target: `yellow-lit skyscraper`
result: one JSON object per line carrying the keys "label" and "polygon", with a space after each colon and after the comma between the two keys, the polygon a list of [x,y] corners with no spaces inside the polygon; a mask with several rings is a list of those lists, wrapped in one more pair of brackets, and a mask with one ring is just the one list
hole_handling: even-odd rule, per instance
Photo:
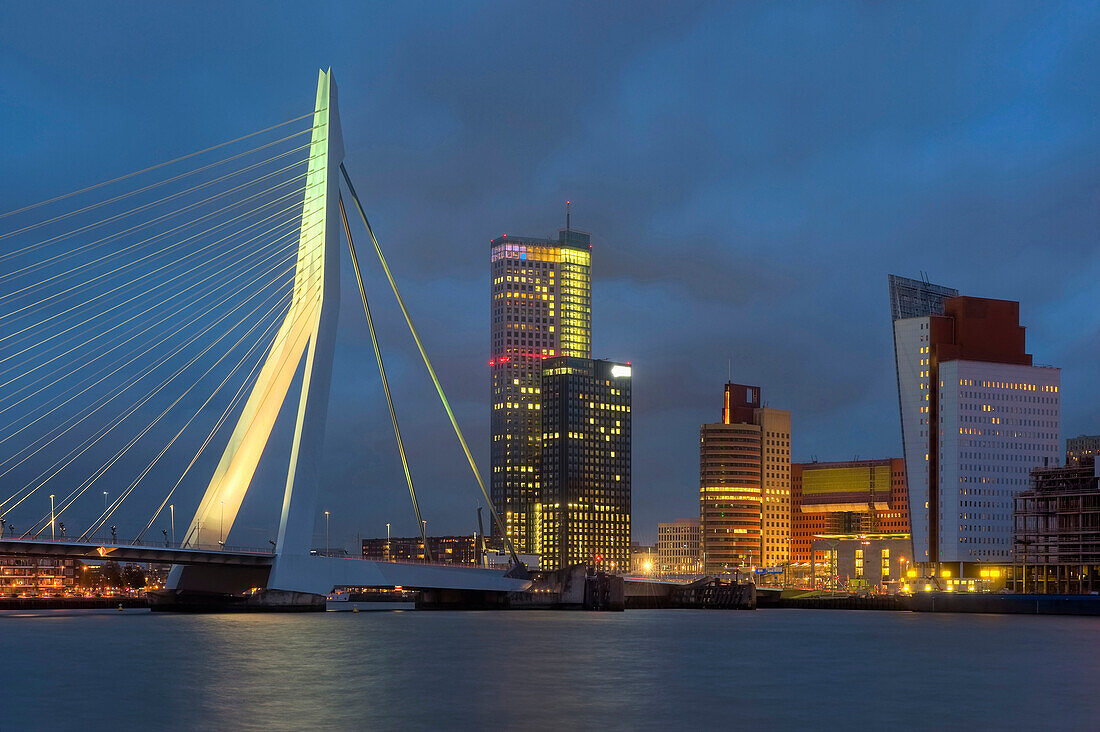
{"label": "yellow-lit skyscraper", "polygon": [[540,497],[541,415],[541,375],[543,359],[559,356],[591,358],[591,320],[590,235],[566,228],[560,231],[557,240],[504,235],[491,241],[491,350],[489,363],[491,375],[491,497],[518,551],[537,554],[538,525],[534,513]]}

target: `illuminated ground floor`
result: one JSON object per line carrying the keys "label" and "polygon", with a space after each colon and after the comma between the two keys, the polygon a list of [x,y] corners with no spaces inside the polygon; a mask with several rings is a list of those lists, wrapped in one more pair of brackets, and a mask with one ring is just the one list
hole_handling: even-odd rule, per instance
{"label": "illuminated ground floor", "polygon": [[1100,564],[1028,564],[1011,567],[1009,586],[1013,591],[1021,593],[1054,594],[1088,594],[1100,592]]}

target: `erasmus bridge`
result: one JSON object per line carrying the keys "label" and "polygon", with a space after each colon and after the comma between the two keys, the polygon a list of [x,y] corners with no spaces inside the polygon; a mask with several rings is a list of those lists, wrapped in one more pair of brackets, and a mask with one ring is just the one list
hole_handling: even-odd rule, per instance
{"label": "erasmus bridge", "polygon": [[[0,215],[0,554],[171,563],[167,596],[250,596],[274,606],[294,605],[344,586],[391,587],[507,592],[525,590],[531,583],[510,544],[514,567],[510,572],[452,565],[379,562],[311,554],[338,313],[341,234],[348,245],[415,518],[430,551],[346,210],[340,182],[365,230],[494,521],[507,536],[345,167],[335,81],[331,72],[320,71],[314,111],[229,141]],[[235,547],[229,539],[247,498],[271,483],[282,489],[277,528],[265,548]]]}

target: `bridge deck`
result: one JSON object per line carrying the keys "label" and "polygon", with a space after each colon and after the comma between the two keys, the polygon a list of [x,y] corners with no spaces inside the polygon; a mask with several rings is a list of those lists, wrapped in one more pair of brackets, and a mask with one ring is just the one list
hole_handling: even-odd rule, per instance
{"label": "bridge deck", "polygon": [[[308,581],[298,591],[326,594],[336,587],[403,587],[409,589],[447,589],[509,592],[526,590],[531,581],[506,577],[504,571],[464,565],[386,562],[349,558],[280,555],[278,560]],[[242,548],[187,548],[126,544],[106,544],[59,540],[1,538],[0,554],[14,556],[159,563],[181,565],[254,567],[271,567],[277,558],[273,552]]]}

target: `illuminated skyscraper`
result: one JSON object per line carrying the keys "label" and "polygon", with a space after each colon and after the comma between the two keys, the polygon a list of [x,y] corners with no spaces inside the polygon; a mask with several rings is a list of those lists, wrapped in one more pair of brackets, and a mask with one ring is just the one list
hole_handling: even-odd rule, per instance
{"label": "illuminated skyscraper", "polygon": [[775,566],[788,560],[790,534],[790,412],[783,410],[761,407],[760,387],[727,383],[721,423],[703,424],[700,429],[700,512],[704,572],[721,573],[741,567]]}
{"label": "illuminated skyscraper", "polygon": [[559,232],[558,240],[503,235],[491,241],[491,350],[489,363],[491,375],[491,498],[519,552],[535,553],[538,526],[533,514],[540,495],[541,407],[541,369],[543,359],[559,356],[591,357],[590,235],[567,228]]}
{"label": "illuminated skyscraper", "polygon": [[570,357],[558,357],[542,362],[542,440],[540,501],[535,512],[538,531],[535,541],[543,569],[556,569],[576,564],[589,564],[614,573],[630,570],[631,508],[631,365]]}

